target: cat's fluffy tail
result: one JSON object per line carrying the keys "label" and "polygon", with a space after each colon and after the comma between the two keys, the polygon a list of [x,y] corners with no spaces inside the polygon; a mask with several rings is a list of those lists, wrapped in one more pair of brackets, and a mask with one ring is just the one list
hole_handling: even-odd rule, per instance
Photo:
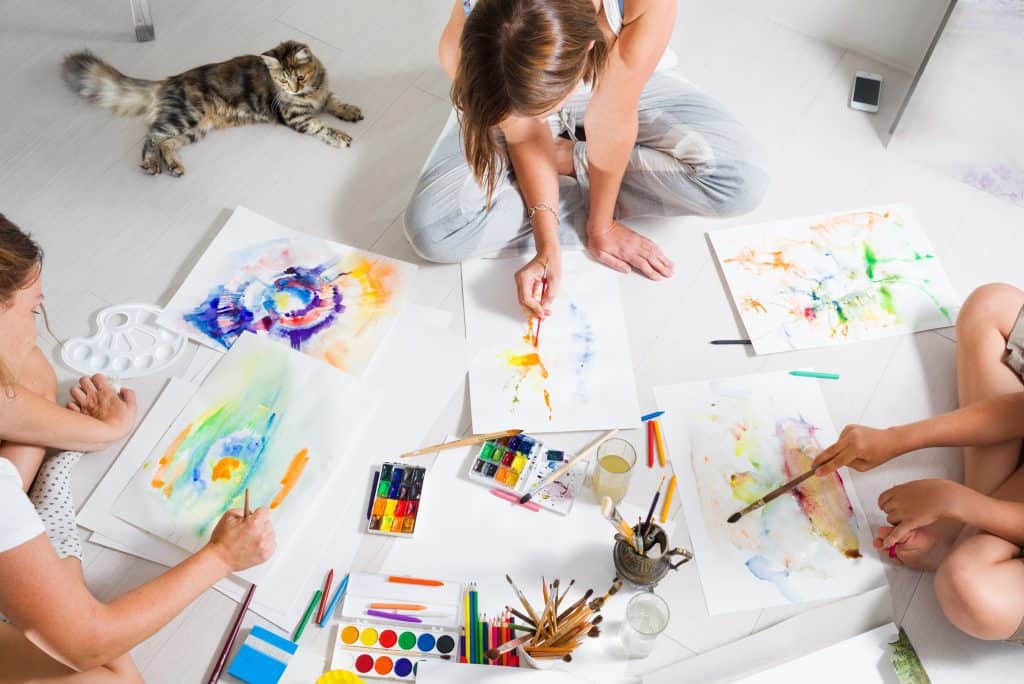
{"label": "cat's fluffy tail", "polygon": [[126,76],[88,51],[67,55],[63,62],[62,72],[63,78],[72,91],[87,100],[123,116],[141,116],[151,111],[155,105],[159,82],[139,79]]}

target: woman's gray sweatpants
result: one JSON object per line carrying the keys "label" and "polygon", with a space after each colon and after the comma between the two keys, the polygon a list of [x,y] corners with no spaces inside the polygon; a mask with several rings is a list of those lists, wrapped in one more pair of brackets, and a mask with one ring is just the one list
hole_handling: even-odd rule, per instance
{"label": "woman's gray sweatpants", "polygon": [[[674,71],[655,72],[641,93],[638,110],[639,129],[636,143],[626,169],[616,205],[616,218],[623,220],[639,216],[734,216],[752,210],[762,199],[769,177],[756,157],[755,146],[746,130],[718,103]],[[532,235],[522,197],[508,169],[497,185],[491,208],[487,210],[484,190],[474,179],[463,151],[457,118],[454,111],[425,163],[405,216],[405,233],[413,247],[425,259],[437,262],[456,262],[513,248],[516,252],[532,246]],[[571,249],[582,245],[588,209],[589,184],[586,142],[577,141],[573,149],[576,178],[560,177],[561,242]],[[583,121],[590,98],[590,89],[581,88],[565,105],[559,115],[548,118],[554,136],[565,129],[571,134]]]}

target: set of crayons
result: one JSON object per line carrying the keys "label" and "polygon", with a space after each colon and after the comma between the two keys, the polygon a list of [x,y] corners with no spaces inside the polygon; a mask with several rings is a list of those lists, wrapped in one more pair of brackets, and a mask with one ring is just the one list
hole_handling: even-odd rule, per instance
{"label": "set of crayons", "polygon": [[[658,419],[663,415],[665,411],[657,411],[640,417],[647,427],[647,436],[648,468],[654,468],[655,453],[660,467],[664,468],[668,463],[663,433]],[[667,522],[677,481],[676,476],[673,471],[663,503],[659,519],[662,524]]]}
{"label": "set of crayons", "polygon": [[478,612],[479,599],[476,585],[471,583],[464,597],[465,636],[460,639],[460,647],[459,662],[463,663],[519,667],[519,656],[514,650],[519,641],[515,637],[516,624],[513,617],[507,609],[500,617],[488,619],[486,615],[481,616]]}
{"label": "set of crayons", "polygon": [[367,513],[367,531],[374,533],[392,535],[412,535],[415,530],[420,501],[426,472],[425,468],[395,463],[384,463],[374,476]]}

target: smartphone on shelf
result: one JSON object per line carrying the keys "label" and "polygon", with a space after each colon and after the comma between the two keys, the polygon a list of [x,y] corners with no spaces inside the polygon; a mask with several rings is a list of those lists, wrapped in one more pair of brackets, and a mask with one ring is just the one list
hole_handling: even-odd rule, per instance
{"label": "smartphone on shelf", "polygon": [[881,86],[883,78],[880,74],[858,71],[855,77],[850,101],[850,105],[852,109],[874,113],[878,112]]}

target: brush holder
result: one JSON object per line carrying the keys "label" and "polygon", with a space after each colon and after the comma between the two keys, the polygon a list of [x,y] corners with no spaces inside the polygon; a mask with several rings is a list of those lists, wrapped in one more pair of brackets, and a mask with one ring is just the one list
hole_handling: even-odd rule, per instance
{"label": "brush holder", "polygon": [[[615,535],[615,544],[613,550],[613,562],[618,576],[640,588],[654,588],[668,572],[676,570],[694,557],[691,552],[682,548],[669,548],[669,540],[666,531],[658,525],[653,524],[644,541],[645,554],[638,553],[632,544],[620,533]],[[640,536],[640,525],[633,527],[635,535]]]}

